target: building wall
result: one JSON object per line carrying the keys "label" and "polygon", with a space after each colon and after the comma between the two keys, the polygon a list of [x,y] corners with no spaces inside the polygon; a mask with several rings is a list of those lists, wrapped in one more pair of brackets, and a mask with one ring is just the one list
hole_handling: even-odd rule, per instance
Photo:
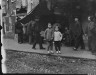
{"label": "building wall", "polygon": [[[6,1],[8,0],[2,0],[3,13],[2,11],[3,14],[2,17],[3,15],[2,22],[3,27],[4,37],[7,36],[5,37],[10,37],[14,38],[14,26],[16,19],[16,3],[15,2],[11,2],[11,0]],[[9,33],[10,33],[10,34],[9,35]]]}
{"label": "building wall", "polygon": [[[29,13],[38,3],[39,5],[39,0],[2,0],[2,1],[3,15],[4,13],[3,17],[3,21],[4,25],[3,23],[4,27],[4,31],[7,36],[7,33],[10,33],[14,34],[14,29],[15,31],[14,27],[15,28],[14,24],[15,25],[17,13],[16,15],[16,8],[22,9],[20,8],[22,7],[23,8],[27,7],[28,8],[28,1],[32,1],[33,3],[31,7],[30,11],[29,10],[26,11],[29,11]],[[28,13],[26,12],[25,12],[26,14]],[[13,35],[12,37],[14,37]],[[21,14],[22,14],[22,13],[21,12]],[[19,15],[20,15],[20,14],[19,13]],[[23,14],[23,16],[24,16],[24,15]],[[10,34],[8,34],[8,35],[9,35]],[[1,0],[0,0],[0,1],[1,1]]]}

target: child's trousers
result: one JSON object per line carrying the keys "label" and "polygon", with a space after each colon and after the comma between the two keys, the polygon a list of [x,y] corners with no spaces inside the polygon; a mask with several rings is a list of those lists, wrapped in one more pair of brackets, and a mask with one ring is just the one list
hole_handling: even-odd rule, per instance
{"label": "child's trousers", "polygon": [[48,50],[53,50],[53,41],[51,40],[52,41],[48,41],[48,49],[46,50],[50,51]]}
{"label": "child's trousers", "polygon": [[61,41],[54,41],[55,46],[55,50],[58,51],[62,50],[61,49]]}

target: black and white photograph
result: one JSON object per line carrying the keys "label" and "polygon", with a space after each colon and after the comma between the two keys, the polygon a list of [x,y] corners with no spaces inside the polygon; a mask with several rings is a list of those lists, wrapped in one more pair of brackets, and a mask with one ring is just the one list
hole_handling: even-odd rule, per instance
{"label": "black and white photograph", "polygon": [[96,0],[0,0],[0,22],[2,27],[1,34],[2,48],[1,52],[2,58],[2,73],[7,74],[69,74],[76,74],[76,75],[80,74],[85,75],[83,74],[90,75],[96,75]]}

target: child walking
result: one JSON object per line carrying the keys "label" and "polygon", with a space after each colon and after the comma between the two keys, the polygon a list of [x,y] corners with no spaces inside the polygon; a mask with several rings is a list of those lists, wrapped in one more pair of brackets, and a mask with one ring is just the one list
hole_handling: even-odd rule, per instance
{"label": "child walking", "polygon": [[48,27],[45,31],[45,38],[47,41],[48,45],[47,49],[48,53],[53,53],[53,30],[51,24],[52,23],[48,23]]}
{"label": "child walking", "polygon": [[57,25],[55,28],[54,35],[54,39],[55,49],[57,54],[60,53],[61,53],[61,45],[62,35],[60,31],[59,32],[59,27]]}

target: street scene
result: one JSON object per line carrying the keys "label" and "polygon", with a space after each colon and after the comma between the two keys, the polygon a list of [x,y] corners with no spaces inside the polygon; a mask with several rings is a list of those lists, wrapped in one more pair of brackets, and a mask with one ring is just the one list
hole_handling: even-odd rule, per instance
{"label": "street scene", "polygon": [[2,0],[2,31],[3,41],[2,45],[6,54],[6,59],[5,63],[6,69],[6,73],[7,73],[14,74],[12,73],[29,74],[82,74],[95,75],[96,73],[96,1],[94,0],[83,0],[85,1],[79,0]]}

